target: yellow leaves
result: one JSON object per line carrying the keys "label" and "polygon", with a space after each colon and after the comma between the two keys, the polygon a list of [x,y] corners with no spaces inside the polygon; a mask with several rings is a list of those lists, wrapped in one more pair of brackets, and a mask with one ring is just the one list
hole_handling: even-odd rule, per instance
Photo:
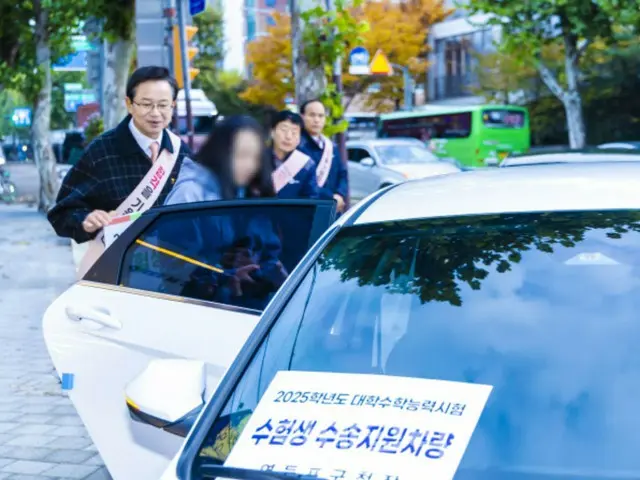
{"label": "yellow leaves", "polygon": [[[408,66],[415,82],[422,82],[430,64],[427,60],[428,46],[427,41],[430,26],[434,23],[441,21],[451,13],[451,9],[445,8],[443,0],[407,0],[403,3],[397,3],[390,0],[368,1],[362,6],[361,13],[369,24],[369,31],[364,34],[364,46],[372,55],[379,49],[383,51],[392,63],[401,66]],[[367,86],[376,83],[381,87],[374,93],[367,94],[367,103],[369,107],[380,110],[392,110],[403,98],[403,85],[402,70],[395,68],[394,75],[390,77],[360,77],[344,75],[344,85],[352,94],[363,93]]]}
{"label": "yellow leaves", "polygon": [[[432,24],[443,20],[453,11],[444,6],[444,0],[409,0],[399,3],[389,0],[369,0],[354,11],[354,16],[367,22],[370,28],[363,35],[363,46],[373,55],[380,48],[394,65],[409,66],[414,82],[422,83],[429,66],[427,59],[429,30]],[[252,72],[252,83],[241,95],[241,99],[257,104],[269,105],[279,109],[285,107],[285,98],[294,93],[291,62],[290,23],[288,15],[274,14],[275,25],[270,28],[267,35],[251,42],[248,47],[247,58]],[[386,110],[392,109],[403,99],[403,85],[402,70],[395,68],[394,76],[389,77],[353,76],[345,74],[343,80],[347,94],[353,95],[364,92],[371,84],[379,84],[378,92],[366,95],[370,107]],[[346,58],[344,71],[348,71]]]}
{"label": "yellow leaves", "polygon": [[256,104],[271,106],[277,109],[284,109],[286,96],[293,94],[294,90],[291,59],[292,53],[290,38],[290,19],[288,15],[277,13],[273,15],[276,24],[268,28],[268,34],[250,42],[247,48],[247,61],[250,66],[252,83],[240,96],[243,100]]}

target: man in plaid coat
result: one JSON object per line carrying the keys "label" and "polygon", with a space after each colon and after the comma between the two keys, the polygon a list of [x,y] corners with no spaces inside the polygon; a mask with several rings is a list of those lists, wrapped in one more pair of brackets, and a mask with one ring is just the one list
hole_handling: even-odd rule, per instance
{"label": "man in plaid coat", "polygon": [[[140,183],[160,153],[165,149],[174,154],[173,146],[166,129],[170,123],[178,92],[177,84],[165,67],[141,67],[134,72],[128,82],[126,94],[126,101],[129,114],[115,129],[106,132],[97,138],[88,146],[79,160],[71,169],[64,179],[57,198],[57,204],[48,212],[48,219],[59,236],[74,239],[78,244],[94,239],[99,231],[110,222],[112,214]],[[175,166],[155,205],[162,205],[176,178],[184,157],[190,155],[188,147],[182,142]]]}

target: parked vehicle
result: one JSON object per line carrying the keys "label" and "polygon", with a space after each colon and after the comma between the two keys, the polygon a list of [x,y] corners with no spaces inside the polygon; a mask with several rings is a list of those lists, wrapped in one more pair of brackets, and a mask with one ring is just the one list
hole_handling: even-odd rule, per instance
{"label": "parked vehicle", "polygon": [[436,156],[420,141],[412,138],[394,138],[390,139],[356,140],[347,142],[348,163],[351,193],[352,200],[358,201],[379,189],[408,180],[462,171],[459,167],[443,161]]}
{"label": "parked vehicle", "polygon": [[530,146],[530,131],[528,111],[524,107],[496,105],[475,105],[473,106],[425,106],[410,112],[400,112],[382,115],[379,124],[379,138],[398,137],[412,137],[420,140],[429,145],[437,156],[444,158],[454,158],[466,167],[496,166],[510,154],[526,153]]}
{"label": "parked vehicle", "polygon": [[640,155],[631,151],[613,151],[609,152],[597,151],[571,151],[548,153],[531,154],[508,157],[501,163],[500,167],[513,167],[562,163],[583,163],[606,162],[636,162],[640,161]]}
{"label": "parked vehicle", "polygon": [[[218,112],[214,103],[207,98],[203,90],[199,89],[191,89],[191,105],[193,121],[194,135],[194,152],[196,152],[203,144],[213,127]],[[177,99],[177,107],[179,128],[179,132],[185,142],[188,140],[187,131],[186,105],[185,103],[184,90],[180,90]]]}
{"label": "parked vehicle", "polygon": [[614,142],[602,144],[598,146],[599,149],[620,150],[640,150],[640,142],[636,141],[632,141],[630,142]]}
{"label": "parked vehicle", "polygon": [[17,192],[15,184],[10,180],[10,175],[9,171],[5,167],[6,161],[6,157],[4,156],[4,152],[0,147],[0,199],[4,202],[8,203],[12,203],[15,201]]}
{"label": "parked vehicle", "polygon": [[[185,359],[197,358],[206,361],[206,397],[210,396],[254,327],[274,291],[267,279],[256,274],[254,286],[244,287],[241,295],[227,295],[224,289],[215,289],[211,269],[216,269],[209,257],[219,251],[233,250],[233,255],[240,255],[248,237],[240,235],[225,240],[217,231],[220,224],[272,224],[278,238],[268,235],[269,245],[280,248],[278,255],[287,272],[292,272],[303,256],[333,222],[336,205],[331,201],[258,199],[227,202],[223,201],[179,205],[151,209],[134,222],[105,253],[84,278],[54,301],[44,315],[43,328],[46,345],[58,374],[63,380],[71,377],[73,384],[69,396],[114,479],[157,480],[180,447],[183,438],[132,420],[127,405],[123,401],[123,392],[136,388],[136,379],[153,360],[172,358]],[[184,333],[192,331],[221,339],[221,344],[193,349],[193,339]],[[206,248],[200,248],[191,233],[196,227],[206,241]],[[179,398],[167,390],[166,401]],[[161,409],[155,415],[162,416],[168,412]],[[180,418],[174,427],[179,431]]]}

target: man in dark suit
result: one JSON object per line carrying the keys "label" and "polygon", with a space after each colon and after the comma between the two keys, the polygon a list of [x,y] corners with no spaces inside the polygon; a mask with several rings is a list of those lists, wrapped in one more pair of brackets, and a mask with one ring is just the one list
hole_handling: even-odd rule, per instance
{"label": "man in dark suit", "polygon": [[[148,66],[137,69],[128,80],[125,99],[129,114],[116,128],[100,135],[87,147],[79,160],[71,169],[63,181],[54,207],[48,212],[48,218],[58,236],[71,238],[80,244],[95,238],[99,231],[109,223],[115,211],[136,188],[164,150],[174,155],[174,144],[167,129],[172,117],[178,91],[176,82],[165,67]],[[180,148],[172,171],[154,205],[162,205],[176,178],[184,157],[190,155],[189,148],[181,141]]]}
{"label": "man in dark suit", "polygon": [[[337,203],[337,210],[340,215],[345,211],[349,190],[348,175],[347,168],[340,157],[339,149],[331,140],[322,134],[326,123],[326,110],[321,101],[314,99],[303,103],[300,110],[305,126],[298,149],[310,157],[315,163],[318,169],[317,174],[321,199],[334,199]],[[328,171],[323,176],[323,161],[327,162]]]}

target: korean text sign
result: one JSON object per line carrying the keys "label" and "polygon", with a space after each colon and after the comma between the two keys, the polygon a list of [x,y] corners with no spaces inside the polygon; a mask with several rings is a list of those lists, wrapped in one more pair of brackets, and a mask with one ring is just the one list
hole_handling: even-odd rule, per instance
{"label": "korean text sign", "polygon": [[492,386],[435,380],[376,375],[342,374],[315,372],[284,371],[278,373],[263,396],[224,465],[235,467],[288,472],[335,480],[397,480],[430,479],[447,480],[453,478],[493,387]]}

